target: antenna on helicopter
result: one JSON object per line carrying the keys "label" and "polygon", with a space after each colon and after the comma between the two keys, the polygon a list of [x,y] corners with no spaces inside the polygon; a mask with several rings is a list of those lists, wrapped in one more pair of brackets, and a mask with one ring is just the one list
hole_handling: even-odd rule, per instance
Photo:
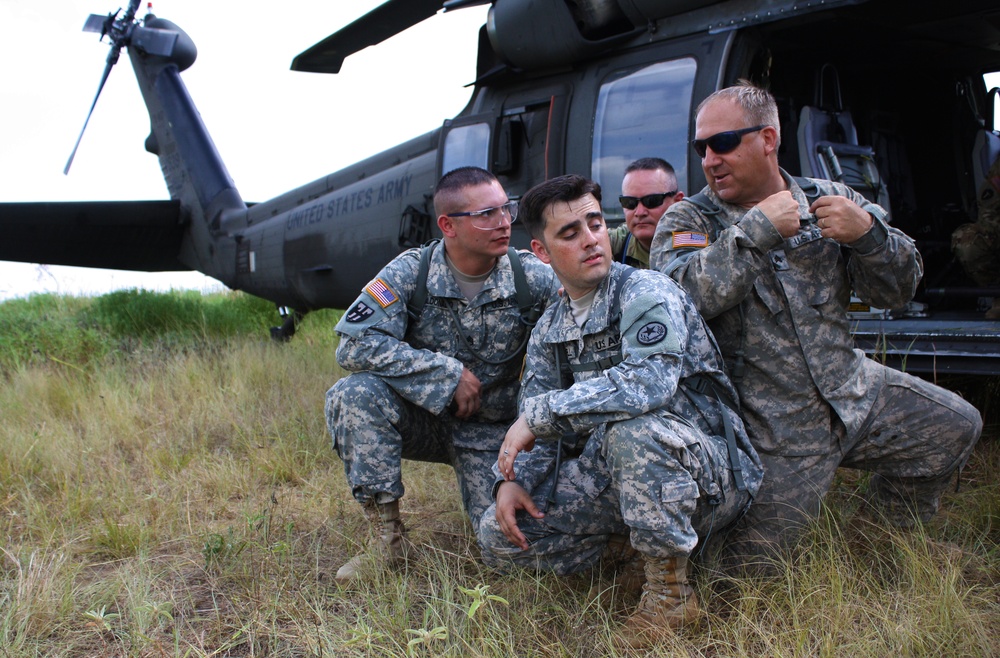
{"label": "antenna on helicopter", "polygon": [[124,15],[118,19],[121,8],[112,14],[110,13],[105,17],[93,14],[89,16],[82,31],[89,32],[100,32],[102,41],[105,35],[110,37],[111,46],[101,80],[80,134],[65,166],[63,173],[67,175],[100,95],[112,68],[118,61],[121,49],[125,45],[133,27],[135,14],[141,0],[131,0]]}

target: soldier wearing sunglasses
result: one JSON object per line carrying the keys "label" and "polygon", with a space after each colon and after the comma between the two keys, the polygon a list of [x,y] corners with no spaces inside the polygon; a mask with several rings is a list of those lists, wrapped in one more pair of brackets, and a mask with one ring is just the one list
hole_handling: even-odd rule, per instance
{"label": "soldier wearing sunglasses", "polygon": [[[492,467],[508,426],[516,419],[520,372],[530,329],[520,304],[526,288],[532,305],[539,313],[560,287],[552,269],[528,252],[509,252],[511,225],[517,218],[517,207],[492,173],[472,166],[449,171],[436,185],[433,203],[443,240],[434,246],[408,250],[388,263],[366,287],[335,328],[341,339],[336,354],[339,366],[350,372],[328,391],[326,401],[327,424],[353,494],[371,520],[377,536],[371,551],[363,552],[342,566],[336,576],[337,583],[348,583],[362,577],[371,563],[401,567],[409,550],[398,504],[404,492],[401,471],[403,459],[451,464],[455,470],[463,505],[475,531],[484,512],[491,505]],[[511,258],[517,258],[522,272],[516,274]]]}
{"label": "soldier wearing sunglasses", "polygon": [[625,224],[608,231],[614,261],[642,269],[649,269],[649,251],[659,219],[670,206],[685,195],[679,191],[674,167],[661,158],[648,157],[636,160],[627,166],[622,183],[622,195],[618,197],[625,214]]}
{"label": "soldier wearing sunglasses", "polygon": [[766,91],[745,83],[713,93],[697,109],[694,146],[709,185],[700,193],[672,206],[660,223],[653,242],[651,266],[674,277],[690,293],[719,342],[730,378],[738,389],[750,439],[764,461],[765,482],[728,547],[726,564],[773,571],[790,549],[805,526],[814,518],[839,466],[871,471],[868,500],[888,522],[905,528],[929,519],[937,512],[941,495],[967,460],[983,428],[979,411],[954,393],[880,364],[853,347],[846,310],[851,291],[873,306],[898,309],[911,299],[922,274],[922,261],[911,238],[886,223],[885,211],[845,185],[823,180],[793,178],[777,165],[780,129],[775,101]]}

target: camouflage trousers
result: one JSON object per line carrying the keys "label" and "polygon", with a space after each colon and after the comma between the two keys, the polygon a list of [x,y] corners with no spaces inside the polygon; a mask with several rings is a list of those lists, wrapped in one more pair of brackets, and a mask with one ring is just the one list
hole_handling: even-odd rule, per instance
{"label": "camouflage trousers", "polygon": [[[557,478],[554,470],[531,494],[537,506],[546,513],[540,520],[521,511],[517,516],[519,528],[530,544],[526,552],[506,540],[495,518],[495,505],[489,508],[480,523],[479,538],[485,564],[502,569],[512,564],[536,570],[549,570],[564,576],[596,565],[611,534],[628,534],[633,548],[652,559],[691,555],[701,539],[721,532],[742,514],[750,500],[750,492],[736,490],[725,438],[712,437],[676,419],[649,415],[595,429],[581,456],[562,462]],[[760,472],[748,473],[747,485],[753,492],[760,484]]]}
{"label": "camouflage trousers", "polygon": [[960,225],[952,235],[952,250],[971,278],[980,286],[1000,286],[1000,225],[978,222]]}
{"label": "camouflage trousers", "polygon": [[405,400],[380,378],[366,373],[355,373],[339,380],[326,394],[326,417],[334,448],[343,461],[346,476],[354,498],[363,505],[371,501],[383,503],[403,498],[402,459],[449,464],[454,468],[464,508],[475,530],[486,508],[491,504],[490,494],[494,480],[492,469],[509,423],[487,423],[459,420],[447,412],[437,416]]}
{"label": "camouflage trousers", "polygon": [[939,509],[941,495],[968,459],[983,429],[980,413],[957,394],[891,368],[880,367],[882,380],[873,384],[874,406],[856,436],[849,436],[843,423],[831,412],[829,442],[825,449],[806,456],[779,455],[759,451],[767,477],[750,510],[729,536],[726,545],[720,549],[721,567],[731,571],[746,569],[774,573],[774,558],[785,559],[807,524],[819,515],[822,502],[839,466],[873,472],[867,498],[887,521],[900,528],[929,520]]}

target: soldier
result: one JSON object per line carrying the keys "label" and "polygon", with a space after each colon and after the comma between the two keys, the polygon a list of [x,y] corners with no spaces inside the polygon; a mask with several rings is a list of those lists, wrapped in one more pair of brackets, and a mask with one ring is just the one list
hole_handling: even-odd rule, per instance
{"label": "soldier", "polygon": [[[960,225],[952,235],[952,250],[971,278],[979,285],[985,287],[1000,288],[1000,156],[993,163],[986,178],[978,190],[978,217],[976,222]],[[990,309],[986,311],[985,318],[993,320],[1000,319],[1000,298],[993,297]]]}
{"label": "soldier", "polygon": [[612,263],[598,184],[571,174],[550,180],[529,190],[522,199],[522,211],[535,254],[554,269],[566,293],[547,310],[532,333],[522,383],[521,414],[507,433],[498,457],[494,507],[483,516],[479,537],[487,565],[515,564],[567,574],[591,567],[620,535],[630,535],[631,545],[644,559],[645,582],[639,606],[621,631],[626,643],[639,648],[697,620],[701,609],[687,578],[687,560],[702,537],[720,534],[749,504],[763,474],[736,410],[735,392],[724,374],[717,346],[685,293],[672,281],[658,273]]}
{"label": "soldier", "polygon": [[[727,546],[732,563],[755,556],[783,556],[803,526],[815,516],[839,466],[871,471],[870,496],[891,522],[904,527],[930,518],[938,509],[941,494],[968,459],[983,426],[979,411],[953,393],[879,364],[854,347],[846,315],[851,289],[863,300],[879,307],[896,308],[910,300],[922,274],[922,261],[911,238],[884,223],[885,211],[844,185],[821,180],[794,179],[778,167],[779,124],[775,101],[767,91],[745,83],[712,93],[697,109],[694,149],[701,158],[708,186],[699,194],[671,207],[660,223],[653,243],[652,266],[672,276],[689,292],[720,343],[730,376],[739,392],[749,436],[761,456],[767,477],[758,497]],[[757,568],[773,571],[773,561],[752,559]]]}
{"label": "soldier", "polygon": [[[448,463],[454,467],[465,509],[475,529],[491,500],[492,464],[507,427],[515,417],[519,375],[530,328],[559,285],[551,269],[529,253],[509,250],[511,226],[517,215],[517,202],[509,200],[499,181],[487,171],[471,166],[446,173],[435,188],[434,201],[437,223],[444,237],[442,243],[402,253],[382,269],[338,324],[337,363],[353,373],[339,380],[326,394],[326,416],[334,447],[342,459],[352,493],[382,532],[376,547],[391,567],[402,565],[407,549],[398,505],[404,491],[401,476],[401,459]],[[341,567],[335,579],[342,584],[360,576],[363,554]]]}
{"label": "soldier", "polygon": [[649,251],[658,221],[669,206],[683,198],[684,194],[678,188],[675,170],[668,162],[660,158],[650,157],[636,160],[627,166],[622,183],[622,195],[618,198],[625,215],[625,224],[608,231],[614,261],[644,269],[649,269]]}

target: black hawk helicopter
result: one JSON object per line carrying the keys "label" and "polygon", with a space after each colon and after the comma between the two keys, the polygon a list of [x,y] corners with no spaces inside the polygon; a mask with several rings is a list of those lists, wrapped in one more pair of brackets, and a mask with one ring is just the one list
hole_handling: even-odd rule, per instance
{"label": "black hawk helicopter", "polygon": [[[572,172],[590,176],[608,190],[617,190],[628,162],[651,154],[673,162],[681,189],[692,195],[706,184],[698,157],[689,146],[696,105],[711,92],[745,78],[770,88],[778,101],[782,127],[781,165],[792,174],[841,179],[890,210],[891,221],[918,241],[927,270],[918,299],[906,309],[854,309],[856,342],[861,347],[911,371],[1000,373],[1000,321],[984,321],[980,305],[1000,292],[975,286],[950,253],[950,234],[959,225],[976,219],[977,189],[1000,149],[993,113],[998,89],[987,89],[982,75],[1000,70],[1000,6],[985,0],[943,4],[930,0],[496,0],[389,0],[294,58],[292,70],[337,74],[346,58],[440,12],[490,4],[486,24],[480,28],[476,75],[469,105],[437,129],[267,201],[248,205],[236,188],[180,75],[195,62],[196,48],[181,28],[152,14],[138,17],[139,0],[132,0],[125,12],[89,18],[85,28],[108,37],[111,47],[101,85],[125,48],[149,113],[151,130],[144,147],[158,158],[170,194],[168,202],[0,203],[0,260],[148,271],[197,270],[291,311],[276,337],[291,336],[296,315],[320,308],[345,308],[380,267],[401,251],[437,236],[429,195],[441,174],[460,165],[479,165],[495,172],[513,199],[547,177]],[[624,216],[611,193],[603,210],[613,224]],[[529,242],[515,223],[514,244]]]}

